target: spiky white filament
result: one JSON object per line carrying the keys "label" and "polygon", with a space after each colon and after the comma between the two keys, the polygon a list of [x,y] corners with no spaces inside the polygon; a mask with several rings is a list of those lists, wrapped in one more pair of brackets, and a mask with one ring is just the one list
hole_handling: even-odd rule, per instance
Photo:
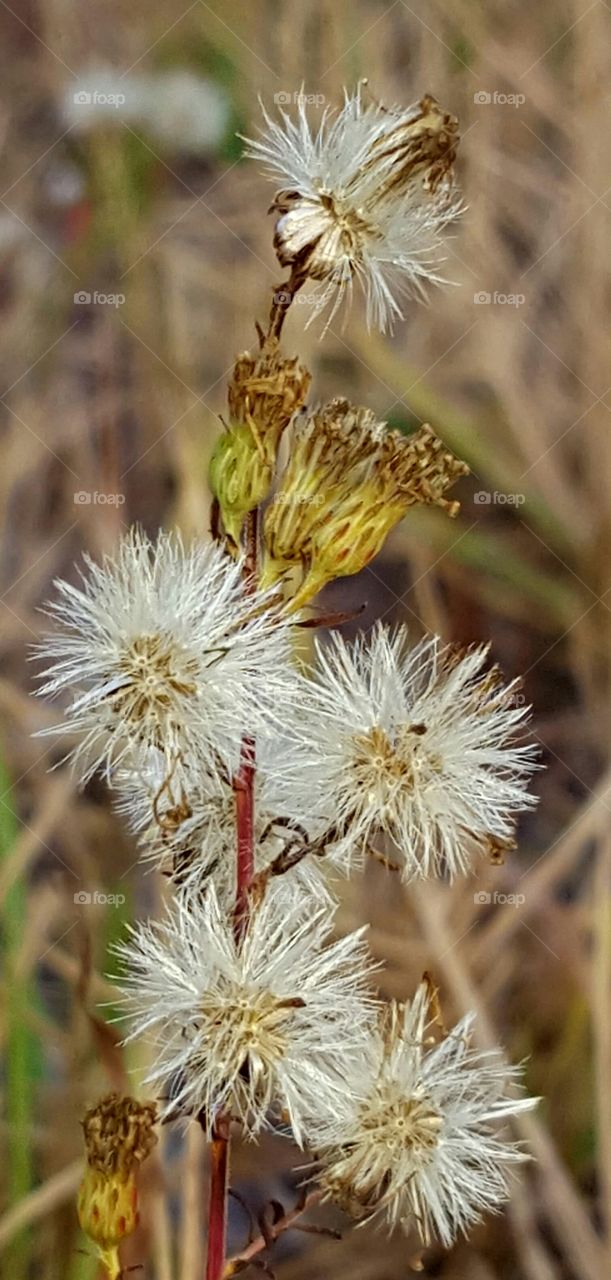
{"label": "spiky white filament", "polygon": [[278,707],[294,698],[296,685],[290,654],[290,631],[269,596],[245,592],[241,568],[214,544],[183,544],[179,536],[161,533],[154,543],[136,529],[120,541],[117,552],[98,565],[87,557],[81,586],[57,581],[57,597],[47,607],[58,628],[40,646],[40,655],[49,662],[40,693],[54,698],[67,691],[71,696],[63,724],[53,731],[77,737],[73,758],[85,781],[99,767],[107,773],[136,752],[158,751],[164,758],[167,777],[172,774],[183,756],[189,756],[200,768],[228,773],[236,765],[244,723],[255,733],[269,733]]}
{"label": "spiky white filament", "polygon": [[473,1014],[466,1017],[441,1041],[426,1032],[430,1017],[428,985],[423,982],[410,1004],[389,1006],[369,1040],[367,1056],[358,1060],[347,1078],[343,1108],[331,1119],[314,1119],[308,1135],[321,1156],[320,1182],[324,1190],[357,1218],[376,1216],[410,1231],[415,1226],[426,1244],[434,1237],[447,1247],[478,1220],[484,1211],[494,1211],[507,1197],[510,1168],[527,1157],[502,1130],[504,1121],[534,1106],[537,1100],[515,1096],[521,1069],[507,1066],[499,1050],[480,1051],[471,1045]]}
{"label": "spiky white filament", "polygon": [[335,942],[328,942],[332,916],[327,904],[305,897],[289,901],[281,885],[272,884],[260,905],[254,905],[241,943],[236,942],[232,914],[223,910],[213,885],[201,899],[179,899],[163,920],[134,927],[130,941],[118,947],[127,971],[122,983],[133,1036],[152,1035],[155,1056],[148,1082],[172,1093],[165,1111],[213,1117],[219,1110],[230,1110],[253,1136],[267,1122],[269,1112],[288,1119],[297,1142],[303,1141],[303,1116],[337,1110],[344,1091],[343,1077],[350,1059],[362,1053],[371,1016],[371,1002],[367,994],[367,978],[371,968],[361,930]]}
{"label": "spiky white filament", "polygon": [[[419,112],[417,105],[388,111],[376,104],[365,105],[360,92],[346,96],[343,108],[335,114],[327,108],[317,129],[311,124],[304,96],[300,100],[295,120],[282,111],[278,121],[265,112],[265,127],[258,140],[247,139],[249,156],[262,162],[268,175],[281,182],[289,205],[277,221],[276,238],[295,257],[314,246],[310,261],[313,277],[320,279],[312,317],[329,306],[327,326],[343,301],[351,301],[353,281],[357,279],[365,295],[367,325],[385,331],[403,317],[400,298],[426,295],[426,285],[447,283],[439,272],[443,260],[441,231],[462,213],[462,206],[448,180],[428,191],[420,173],[407,183],[392,183],[392,172],[396,157],[388,140],[409,127]],[[388,192],[382,201],[379,196],[386,186]]]}
{"label": "spiky white filament", "polygon": [[468,869],[475,851],[485,852],[493,840],[509,840],[519,811],[533,803],[525,788],[533,765],[533,748],[518,741],[528,710],[516,696],[517,685],[503,685],[496,670],[485,670],[486,645],[459,654],[434,637],[409,648],[405,628],[390,632],[380,625],[350,645],[337,635],[326,645],[318,645],[318,670],[311,683],[302,733],[308,738],[312,787],[325,795],[327,805],[344,834],[347,854],[381,835],[393,840],[406,879],[448,872],[451,877]]}

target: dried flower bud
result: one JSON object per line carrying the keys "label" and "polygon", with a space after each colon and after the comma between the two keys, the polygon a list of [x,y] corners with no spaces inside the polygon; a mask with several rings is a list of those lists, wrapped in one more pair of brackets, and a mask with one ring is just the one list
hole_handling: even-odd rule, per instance
{"label": "dried flower bud", "polygon": [[247,351],[238,357],[228,389],[228,402],[232,421],[254,424],[254,432],[267,442],[272,439],[277,447],[282,433],[294,415],[304,404],[311,380],[311,375],[299,361],[298,357],[288,358],[281,355],[276,344],[254,355]]}
{"label": "dried flower bud", "polygon": [[267,498],[271,487],[279,444],[283,432],[293,416],[304,404],[311,377],[296,357],[288,358],[281,355],[276,344],[255,355],[244,353],[237,360],[228,390],[228,397],[231,425],[215,446],[210,463],[210,485],[220,504],[225,530],[237,546],[245,516]]}
{"label": "dried flower bud", "polygon": [[441,505],[451,517],[457,514],[460,505],[445,498],[446,490],[469,469],[448,452],[428,424],[409,437],[390,430],[368,410],[354,407],[344,400],[336,399],[298,424],[290,461],[275,499],[266,513],[264,529],[268,558],[264,568],[264,581],[270,584],[295,565],[305,566],[305,577],[293,604],[296,609],[309,601],[327,581],[358,572],[378,553],[391,529],[401,520],[410,506],[423,503]]}
{"label": "dried flower bud", "polygon": [[118,1251],[119,1243],[134,1231],[139,1221],[136,1175],[140,1165],[149,1154],[158,1139],[154,1131],[157,1106],[153,1103],[141,1103],[132,1098],[110,1093],[86,1112],[83,1123],[87,1163],[78,1198],[78,1215],[82,1229],[97,1246],[100,1259],[111,1280],[117,1280],[121,1273]]}

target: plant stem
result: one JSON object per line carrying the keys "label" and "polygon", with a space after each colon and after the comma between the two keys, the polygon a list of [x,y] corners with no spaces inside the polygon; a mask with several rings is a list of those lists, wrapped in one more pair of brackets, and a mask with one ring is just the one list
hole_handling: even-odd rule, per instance
{"label": "plant stem", "polygon": [[[236,937],[239,942],[247,923],[248,913],[248,890],[254,876],[255,864],[254,844],[256,755],[254,738],[245,733],[242,739],[239,769],[233,780],[236,810],[237,856],[235,918]],[[244,569],[245,590],[249,593],[255,593],[257,585],[258,512],[256,508],[247,515],[244,533],[245,556]]]}
{"label": "plant stem", "polygon": [[[236,895],[234,921],[236,944],[239,945],[247,926],[249,905],[248,890],[254,875],[254,798],[256,767],[255,740],[245,733],[242,739],[240,765],[233,781],[235,800],[237,847],[236,852]],[[228,1113],[216,1117],[212,1133],[206,1274],[206,1280],[222,1280],[225,1270],[228,1206],[231,1117]],[[248,516],[245,534],[245,589],[251,593],[256,589],[257,553],[257,511]]]}
{"label": "plant stem", "polygon": [[211,1145],[211,1157],[206,1280],[221,1280],[225,1270],[225,1261],[229,1175],[229,1137],[230,1117],[220,1115],[215,1122]]}
{"label": "plant stem", "polygon": [[248,594],[255,594],[257,587],[257,563],[258,541],[258,508],[248,513],[245,519],[244,542],[244,585]]}
{"label": "plant stem", "polygon": [[304,1213],[309,1209],[319,1203],[322,1197],[322,1190],[315,1190],[310,1193],[292,1209],[285,1214],[275,1223],[269,1226],[266,1234],[257,1237],[239,1254],[228,1260],[223,1276],[223,1280],[227,1280],[247,1267],[250,1262],[287,1230],[294,1226]]}
{"label": "plant stem", "polygon": [[[254,845],[256,756],[254,739],[245,733],[242,739],[240,765],[233,783],[236,808],[237,856],[235,917],[236,939],[240,939],[246,926],[248,917],[248,890],[253,879],[255,867],[255,856]],[[256,508],[247,515],[244,533],[245,556],[244,569],[245,590],[249,593],[255,593],[257,585],[258,512]]]}
{"label": "plant stem", "polygon": [[289,279],[274,289],[268,329],[265,340],[269,342],[279,339],[288,311],[297,292],[303,286],[307,279],[307,271],[304,266],[295,264],[292,268]]}
{"label": "plant stem", "polygon": [[[239,946],[248,924],[249,890],[255,871],[255,807],[256,749],[254,737],[245,732],[242,738],[239,768],[233,780],[236,820],[236,891],[234,926],[236,942]],[[228,1113],[216,1116],[212,1132],[210,1186],[209,1193],[206,1280],[221,1280],[225,1272],[226,1240],[227,1230],[231,1117]],[[296,293],[307,277],[303,270],[293,267],[289,281],[274,295],[267,334],[261,337],[263,342],[273,342],[278,340],[289,308]],[[255,593],[257,586],[258,513],[256,508],[247,515],[244,530],[244,586],[247,593]],[[213,526],[219,514],[215,513]]]}
{"label": "plant stem", "polygon": [[237,850],[237,881],[235,911],[235,926],[237,939],[241,937],[247,924],[248,910],[248,890],[254,875],[254,790],[256,767],[254,739],[245,735],[242,741],[240,768],[233,782],[236,807]]}

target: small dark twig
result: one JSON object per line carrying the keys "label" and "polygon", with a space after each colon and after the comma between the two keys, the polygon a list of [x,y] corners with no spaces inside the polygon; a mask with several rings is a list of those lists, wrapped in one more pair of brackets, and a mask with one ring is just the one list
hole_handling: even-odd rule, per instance
{"label": "small dark twig", "polygon": [[240,1193],[230,1186],[228,1192],[229,1196],[239,1204],[247,1217],[249,1224],[249,1230],[248,1243],[250,1244],[254,1237],[256,1229],[259,1224],[254,1212]]}
{"label": "small dark twig", "polygon": [[302,1224],[295,1224],[293,1230],[299,1231],[303,1233],[328,1237],[337,1241],[342,1241],[342,1232],[331,1228],[321,1226]]}
{"label": "small dark twig", "polygon": [[378,862],[388,870],[396,873],[400,872],[400,865],[389,858],[379,850],[367,844],[366,851],[372,859]]}
{"label": "small dark twig", "polygon": [[268,1248],[272,1247],[274,1240],[273,1230],[285,1215],[284,1207],[279,1201],[271,1199],[268,1203],[264,1205],[258,1216],[258,1221],[261,1233],[265,1241]]}
{"label": "small dark twig", "polygon": [[293,266],[288,280],[273,288],[273,292],[268,331],[262,345],[279,340],[286,316],[296,294],[307,280],[307,269],[304,264],[296,262]]}
{"label": "small dark twig", "polygon": [[297,621],[296,626],[303,629],[313,629],[321,627],[333,628],[354,621],[363,614],[367,606],[365,602],[357,608],[349,611],[324,614],[310,618]]}
{"label": "small dark twig", "polygon": [[308,834],[305,828],[292,818],[282,816],[272,818],[262,832],[260,839],[262,844],[272,833],[275,827],[280,827],[294,832],[301,837],[305,844],[308,840]]}

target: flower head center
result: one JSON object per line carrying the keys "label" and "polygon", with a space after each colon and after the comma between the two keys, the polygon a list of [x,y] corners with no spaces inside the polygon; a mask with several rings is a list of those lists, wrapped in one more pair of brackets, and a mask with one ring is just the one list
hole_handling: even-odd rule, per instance
{"label": "flower head center", "polygon": [[208,997],[202,1006],[203,1024],[201,1030],[205,1032],[206,1025],[214,1028],[214,1034],[221,1056],[232,1064],[247,1065],[256,1070],[262,1067],[269,1067],[283,1058],[286,1051],[286,1030],[294,1010],[304,1005],[300,998],[280,998],[268,990],[245,990],[231,985],[226,992],[215,997]]}
{"label": "flower head center", "polygon": [[307,272],[312,279],[325,280],[343,261],[353,265],[362,260],[363,252],[368,240],[379,236],[377,229],[350,198],[349,194],[320,185],[315,195],[305,195],[297,191],[279,192],[273,205],[280,215],[275,234],[275,244],[281,260],[286,264],[297,254],[307,253]]}
{"label": "flower head center", "polygon": [[319,194],[321,204],[333,225],[334,234],[339,235],[341,247],[344,253],[354,259],[360,256],[362,241],[363,237],[376,235],[376,229],[365,218],[360,210],[354,207],[349,198],[323,189]]}
{"label": "flower head center", "polygon": [[359,786],[369,795],[382,810],[391,806],[398,796],[412,795],[417,787],[427,783],[442,770],[442,761],[439,755],[426,747],[426,725],[408,723],[398,725],[390,732],[377,725],[364,734],[355,735],[352,740],[352,767]]}
{"label": "flower head center", "polygon": [[196,692],[197,661],[159,634],[144,634],[133,639],[122,655],[119,666],[126,679],[126,683],[118,692],[113,703],[132,721],[142,720],[154,709],[166,709],[171,706],[176,697],[194,696]]}
{"label": "flower head center", "polygon": [[363,1129],[374,1143],[397,1155],[408,1152],[420,1163],[427,1163],[438,1145],[443,1119],[427,1097],[404,1096],[393,1088],[382,1091],[374,1103],[368,1107],[362,1118]]}

